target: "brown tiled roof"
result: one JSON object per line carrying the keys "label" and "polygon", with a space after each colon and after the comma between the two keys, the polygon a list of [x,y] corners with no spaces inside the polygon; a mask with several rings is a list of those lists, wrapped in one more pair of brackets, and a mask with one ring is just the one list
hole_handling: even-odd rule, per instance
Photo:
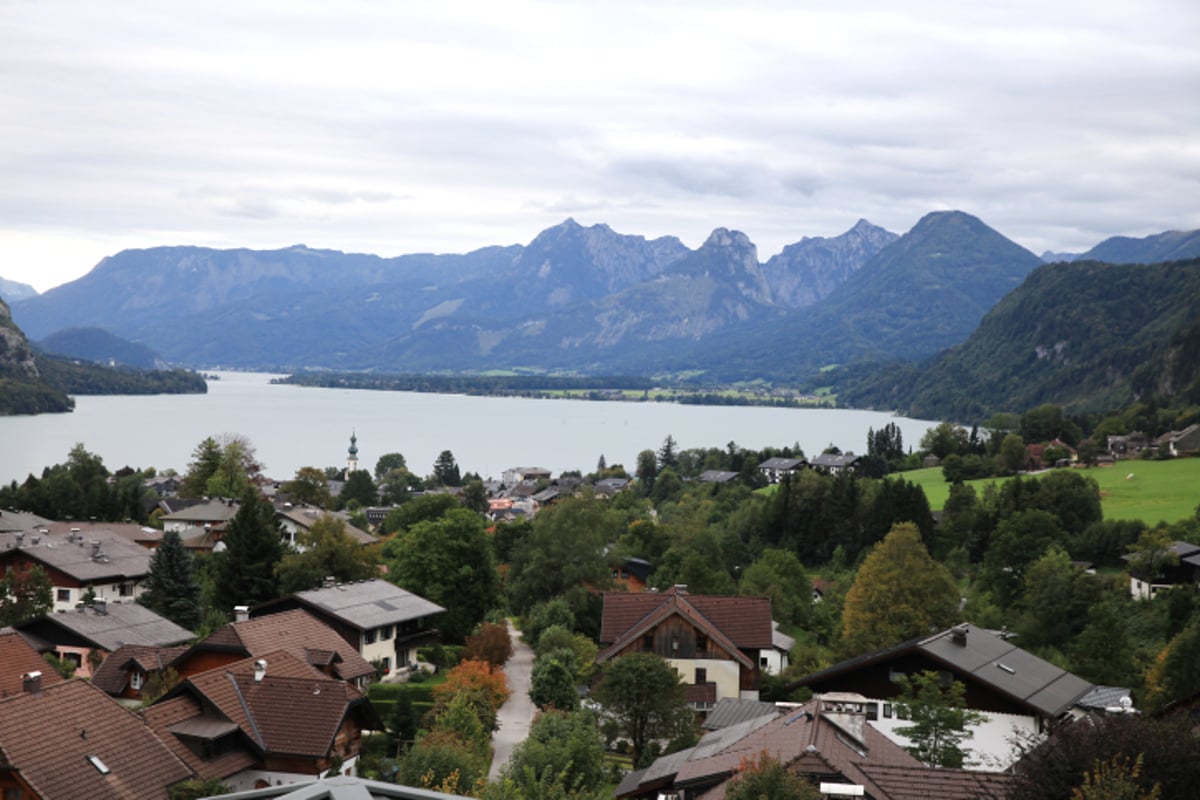
{"label": "brown tiled roof", "polygon": [[128,671],[131,666],[135,666],[144,673],[159,671],[167,667],[179,656],[188,650],[187,646],[159,647],[127,644],[110,653],[92,676],[92,683],[111,695],[117,695],[123,692],[128,682]]}
{"label": "brown tiled roof", "polygon": [[[92,800],[150,800],[167,797],[167,787],[191,776],[190,769],[161,742],[139,717],[84,680],[70,680],[48,688],[38,694],[22,694],[0,701],[0,761],[12,768],[43,798],[88,798]],[[97,767],[101,764],[109,771],[105,774]],[[98,759],[97,766],[89,758]]]}
{"label": "brown tiled roof", "polygon": [[682,601],[687,603],[740,648],[770,648],[772,643],[771,607],[769,597],[742,597],[707,595],[692,595],[673,588],[665,592],[633,593],[609,592],[604,594],[604,606],[600,639],[601,644],[614,642],[643,619],[665,604]]}
{"label": "brown tiled roof", "polygon": [[43,657],[16,632],[0,633],[0,698],[24,692],[24,674],[37,671],[41,672],[41,686],[46,687],[62,682],[62,677],[50,667]]}
{"label": "brown tiled roof", "polygon": [[922,766],[916,767],[863,763],[859,767],[881,790],[886,800],[1005,800],[1015,783],[1015,776],[1006,773],[984,772],[955,769],[933,769]]}
{"label": "brown tiled roof", "polygon": [[197,755],[169,730],[172,725],[203,716],[203,708],[197,699],[188,695],[181,695],[158,702],[143,710],[142,714],[147,723],[171,751],[187,765],[202,780],[223,779],[257,764],[257,757],[245,742],[242,747],[222,754],[210,760],[205,760]]}
{"label": "brown tiled roof", "polygon": [[[710,752],[702,739],[691,758],[679,765],[674,781],[676,787],[691,785],[697,787],[726,780],[745,759],[753,759],[765,750],[795,773],[819,775],[841,775],[852,783],[863,785],[871,796],[882,799],[888,797],[861,768],[866,763],[906,767],[921,767],[921,763],[864,720],[861,741],[837,724],[820,708],[820,698],[815,698],[802,707],[755,729],[747,735]],[[716,793],[705,792],[704,799],[724,797],[724,792],[718,787]],[[726,732],[717,731],[707,736],[716,737]]]}
{"label": "brown tiled roof", "polygon": [[343,721],[352,708],[365,702],[365,696],[344,682],[325,676],[303,661],[284,651],[277,651],[260,656],[267,662],[266,673],[260,682],[255,679],[256,657],[193,676],[170,693],[172,697],[187,694],[202,698],[226,719],[236,724],[251,742],[262,752],[317,758],[326,756]]}
{"label": "brown tiled roof", "polygon": [[337,675],[343,680],[351,681],[374,674],[374,667],[351,645],[331,628],[306,611],[297,609],[229,624],[219,629],[195,646],[196,650],[223,649],[242,653],[249,656],[259,656],[274,650],[284,650],[302,660],[308,661],[311,652],[328,651],[336,653],[334,668]]}

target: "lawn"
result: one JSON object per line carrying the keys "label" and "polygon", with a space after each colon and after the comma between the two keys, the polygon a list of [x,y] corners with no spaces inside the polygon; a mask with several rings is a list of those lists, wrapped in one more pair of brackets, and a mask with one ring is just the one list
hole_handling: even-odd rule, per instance
{"label": "lawn", "polygon": [[[1166,461],[1151,461],[1135,460],[1118,462],[1116,466],[1082,470],[1083,474],[1096,480],[1100,488],[1104,518],[1110,520],[1138,519],[1153,525],[1162,520],[1173,522],[1193,515],[1200,504],[1200,458],[1185,458]],[[921,486],[925,492],[932,509],[941,510],[948,496],[950,486],[944,481],[940,467],[907,472],[897,475]],[[967,482],[981,494],[986,484],[1009,480],[1004,477]]]}

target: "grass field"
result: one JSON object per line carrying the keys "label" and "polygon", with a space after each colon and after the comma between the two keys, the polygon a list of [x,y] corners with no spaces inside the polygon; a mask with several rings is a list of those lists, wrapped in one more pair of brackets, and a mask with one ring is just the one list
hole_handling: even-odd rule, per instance
{"label": "grass field", "polygon": [[[1165,461],[1122,461],[1115,466],[1082,470],[1083,474],[1096,480],[1100,488],[1104,518],[1110,520],[1137,519],[1152,525],[1160,521],[1174,522],[1193,515],[1200,504],[1200,458],[1184,458]],[[903,478],[922,486],[933,510],[942,509],[949,493],[949,485],[944,481],[940,467],[900,473]],[[1003,482],[1009,478],[995,478],[968,482],[980,494],[987,483]]]}

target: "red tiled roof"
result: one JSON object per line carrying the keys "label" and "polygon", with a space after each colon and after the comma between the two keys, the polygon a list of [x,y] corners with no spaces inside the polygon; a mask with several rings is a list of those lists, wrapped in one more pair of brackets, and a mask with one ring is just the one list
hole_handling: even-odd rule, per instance
{"label": "red tiled roof", "polygon": [[43,688],[63,682],[62,678],[33,647],[28,644],[19,633],[12,632],[0,634],[0,699],[23,692],[25,674],[37,671],[41,672],[41,684]]}
{"label": "red tiled roof", "polygon": [[864,763],[860,767],[880,788],[888,800],[1005,800],[1015,785],[1015,776],[1008,773],[984,772],[955,769],[940,769]]}
{"label": "red tiled roof", "polygon": [[171,726],[203,715],[203,708],[197,699],[188,695],[180,695],[156,703],[142,711],[143,718],[172,752],[178,757],[202,780],[223,779],[253,766],[257,761],[255,754],[246,746],[222,754],[210,760],[206,760],[197,755],[169,730]]}
{"label": "red tiled roof", "polygon": [[308,661],[310,652],[329,651],[337,654],[334,665],[335,672],[343,680],[351,681],[374,674],[374,667],[362,657],[360,653],[334,630],[306,611],[298,609],[227,624],[195,646],[195,650],[226,649],[252,656],[259,656],[274,650],[283,650],[300,659]]}
{"label": "red tiled roof", "polygon": [[[191,776],[190,770],[138,717],[84,680],[70,680],[48,688],[37,694],[22,694],[0,701],[0,761],[9,765],[43,798],[88,798],[92,800],[150,800],[167,797],[167,787]],[[88,759],[92,757],[108,770],[104,773]]]}

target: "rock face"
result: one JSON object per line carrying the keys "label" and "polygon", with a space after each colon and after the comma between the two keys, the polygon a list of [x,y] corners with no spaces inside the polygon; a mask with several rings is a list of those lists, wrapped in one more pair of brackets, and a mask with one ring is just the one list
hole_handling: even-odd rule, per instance
{"label": "rock face", "polygon": [[9,306],[0,298],[0,376],[23,378],[35,381],[39,376],[32,351],[24,335],[12,320]]}
{"label": "rock face", "polygon": [[860,219],[852,229],[837,237],[805,237],[799,242],[785,247],[781,253],[768,260],[763,271],[774,288],[776,302],[790,308],[803,308],[823,300],[886,246],[896,241],[900,236]]}

